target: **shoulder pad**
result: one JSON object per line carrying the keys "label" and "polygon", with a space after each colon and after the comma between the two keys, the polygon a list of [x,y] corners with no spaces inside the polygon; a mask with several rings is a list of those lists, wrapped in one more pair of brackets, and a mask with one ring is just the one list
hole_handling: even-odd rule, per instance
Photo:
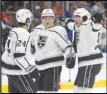
{"label": "shoulder pad", "polygon": [[44,28],[42,24],[41,24],[37,26],[33,29],[38,29],[43,30]]}
{"label": "shoulder pad", "polygon": [[17,29],[16,27],[14,28],[12,28],[11,31],[15,31],[16,33]]}
{"label": "shoulder pad", "polygon": [[67,32],[65,28],[61,26],[56,26],[48,30],[50,31],[54,31],[62,35],[63,34],[67,34]]}

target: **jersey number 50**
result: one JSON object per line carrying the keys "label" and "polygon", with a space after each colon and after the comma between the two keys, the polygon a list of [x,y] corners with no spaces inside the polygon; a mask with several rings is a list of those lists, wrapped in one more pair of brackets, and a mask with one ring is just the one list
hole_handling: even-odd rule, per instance
{"label": "jersey number 50", "polygon": [[25,47],[26,45],[26,41],[22,42],[22,40],[18,40],[17,46],[21,46]]}

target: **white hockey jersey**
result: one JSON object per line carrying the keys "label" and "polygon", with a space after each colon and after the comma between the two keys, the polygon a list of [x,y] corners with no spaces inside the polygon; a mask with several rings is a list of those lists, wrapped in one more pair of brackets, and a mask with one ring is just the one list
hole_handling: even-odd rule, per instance
{"label": "white hockey jersey", "polygon": [[101,28],[100,33],[99,31],[98,43],[102,48],[107,47],[106,39],[107,37],[107,32],[106,28],[102,27],[104,28]]}
{"label": "white hockey jersey", "polygon": [[104,28],[100,25],[92,23],[92,21],[90,20],[88,21],[86,21],[88,22],[82,25],[78,28],[76,27],[74,23],[70,22],[67,24],[67,27],[71,30],[72,30],[74,34],[73,39],[74,43],[76,43],[77,54],[78,56],[79,67],[84,66],[98,64],[103,63],[102,60],[103,60],[103,56],[99,49],[98,47],[97,49],[98,41],[98,36],[100,31],[101,33],[101,28]]}
{"label": "white hockey jersey", "polygon": [[48,29],[45,29],[43,25],[42,24],[38,26],[37,26],[31,34],[31,42],[32,40],[34,44],[36,49],[35,58],[36,65],[39,70],[44,70],[48,68],[59,66],[61,66],[65,64],[66,63],[65,60],[66,54],[67,56],[70,52],[71,47],[71,43],[68,39],[66,31],[64,27],[59,26],[55,26]]}
{"label": "white hockey jersey", "polygon": [[22,28],[13,28],[10,32],[7,40],[5,46],[5,51],[2,56],[2,71],[4,74],[13,75],[19,75],[28,74],[31,70],[32,72],[34,68],[35,67],[31,65],[34,65],[35,62],[33,60],[33,55],[31,53],[30,49],[29,40],[30,36],[29,38],[29,32],[26,30]]}

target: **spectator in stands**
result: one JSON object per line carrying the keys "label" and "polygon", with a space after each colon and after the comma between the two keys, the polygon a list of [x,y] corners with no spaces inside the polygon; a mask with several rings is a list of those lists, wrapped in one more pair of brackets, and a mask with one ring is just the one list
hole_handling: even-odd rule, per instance
{"label": "spectator in stands", "polygon": [[99,12],[100,13],[104,13],[104,7],[102,3],[101,2],[97,2],[91,9],[91,13],[93,14]]}
{"label": "spectator in stands", "polygon": [[55,15],[59,17],[62,16],[63,12],[62,5],[61,7],[61,2],[60,1],[56,1],[54,6],[52,6],[52,10],[54,11]]}
{"label": "spectator in stands", "polygon": [[89,3],[86,1],[75,1],[77,5],[77,7],[83,8],[82,7],[88,10],[89,11],[90,11],[90,7],[91,8]]}
{"label": "spectator in stands", "polygon": [[106,2],[102,5],[104,5],[104,26],[107,30],[107,2]]}
{"label": "spectator in stands", "polygon": [[8,6],[7,10],[5,11],[8,12],[13,12],[14,10],[14,6],[10,6],[12,5]]}
{"label": "spectator in stands", "polygon": [[69,12],[68,10],[67,12],[65,8],[65,16],[67,18],[72,18],[73,12],[76,10],[77,6],[73,4],[69,4]]}
{"label": "spectator in stands", "polygon": [[37,6],[35,6],[34,16],[33,25],[32,27],[34,27],[40,24],[41,20],[41,8],[38,4]]}
{"label": "spectator in stands", "polygon": [[87,2],[90,6],[91,7],[95,5],[95,1],[87,1]]}
{"label": "spectator in stands", "polygon": [[7,15],[6,16],[4,12],[2,12],[2,18],[1,16],[2,20],[3,21],[11,25],[12,25],[12,17]]}

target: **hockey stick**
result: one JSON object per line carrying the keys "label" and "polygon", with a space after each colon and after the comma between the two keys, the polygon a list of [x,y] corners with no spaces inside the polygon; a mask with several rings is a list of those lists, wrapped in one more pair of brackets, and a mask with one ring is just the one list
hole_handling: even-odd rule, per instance
{"label": "hockey stick", "polygon": [[[69,77],[68,82],[71,82],[71,69],[69,69]],[[70,53],[72,53],[72,49],[70,49]]]}
{"label": "hockey stick", "polygon": [[69,69],[69,78],[68,82],[71,82],[71,69]]}
{"label": "hockey stick", "polygon": [[[69,69],[69,78],[68,82],[71,82],[71,69]],[[73,37],[74,36],[73,38],[77,38],[76,37],[77,33],[74,33]],[[72,55],[72,50],[73,50],[71,46],[70,52]],[[73,40],[74,41],[72,38],[72,42],[71,40],[72,44],[74,44]],[[77,52],[76,50],[75,52]],[[75,40],[76,42],[76,39]],[[74,50],[75,50],[75,49],[74,48]]]}

